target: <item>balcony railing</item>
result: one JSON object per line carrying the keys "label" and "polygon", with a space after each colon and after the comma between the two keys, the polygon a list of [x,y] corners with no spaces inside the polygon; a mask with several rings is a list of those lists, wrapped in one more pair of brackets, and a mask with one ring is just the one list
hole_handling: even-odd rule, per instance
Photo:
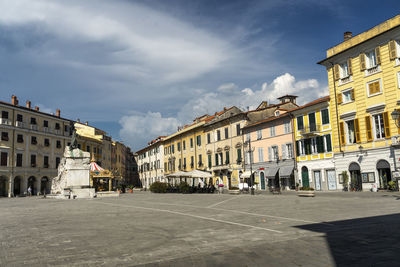
{"label": "balcony railing", "polygon": [[9,119],[1,118],[0,119],[0,124],[5,125],[10,125],[11,127],[12,124],[10,120]]}
{"label": "balcony railing", "polygon": [[301,134],[311,134],[317,132],[319,132],[321,129],[321,125],[317,124],[312,124],[308,126],[303,128],[304,129],[299,130]]}
{"label": "balcony railing", "polygon": [[20,121],[16,121],[15,124],[16,127],[22,128],[26,128],[26,124],[25,123]]}

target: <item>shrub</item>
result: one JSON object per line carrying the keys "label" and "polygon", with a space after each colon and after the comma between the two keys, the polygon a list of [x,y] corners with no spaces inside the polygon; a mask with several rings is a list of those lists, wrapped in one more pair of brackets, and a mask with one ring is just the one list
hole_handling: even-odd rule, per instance
{"label": "shrub", "polygon": [[188,183],[184,182],[183,182],[179,184],[179,192],[182,193],[189,193],[190,191],[190,187]]}
{"label": "shrub", "polygon": [[395,190],[397,189],[396,184],[394,181],[389,181],[388,183],[389,189],[394,191]]}
{"label": "shrub", "polygon": [[306,191],[314,191],[314,188],[310,187],[300,187],[299,190]]}
{"label": "shrub", "polygon": [[154,193],[166,193],[168,188],[168,184],[160,182],[155,182],[150,185],[150,191]]}

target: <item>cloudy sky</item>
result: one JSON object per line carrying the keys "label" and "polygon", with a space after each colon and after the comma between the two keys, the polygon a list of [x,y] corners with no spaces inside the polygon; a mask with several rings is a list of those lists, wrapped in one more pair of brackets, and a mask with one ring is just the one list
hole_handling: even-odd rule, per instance
{"label": "cloudy sky", "polygon": [[324,58],[326,49],[342,41],[344,31],[351,31],[355,34],[362,32],[399,13],[398,1],[384,1],[386,5],[375,5],[376,1],[297,0],[243,0],[239,1],[183,0],[68,0],[0,0],[0,100],[9,102],[12,94],[18,95],[20,103],[30,100],[44,111],[53,112],[60,107],[63,116],[72,119],[80,119],[107,131],[115,139],[123,141],[135,150],[142,148],[150,140],[159,135],[166,135],[176,130],[177,126],[190,122],[195,117],[206,113],[211,114],[225,107],[235,105],[243,109],[256,106],[263,100],[276,103],[276,97],[289,93],[299,95],[299,104],[327,94],[327,79],[325,69],[315,63]]}

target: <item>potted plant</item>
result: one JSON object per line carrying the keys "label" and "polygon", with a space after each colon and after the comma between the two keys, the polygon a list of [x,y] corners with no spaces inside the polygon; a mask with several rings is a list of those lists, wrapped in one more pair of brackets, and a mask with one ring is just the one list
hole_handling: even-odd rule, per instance
{"label": "potted plant", "polygon": [[133,190],[134,186],[132,185],[128,185],[127,188],[129,189],[129,193],[133,193]]}
{"label": "potted plant", "polygon": [[315,197],[315,192],[314,188],[310,187],[300,187],[298,191],[298,196],[305,197]]}
{"label": "potted plant", "polygon": [[117,185],[116,187],[119,194],[123,193],[122,192],[122,187],[123,189],[122,185]]}

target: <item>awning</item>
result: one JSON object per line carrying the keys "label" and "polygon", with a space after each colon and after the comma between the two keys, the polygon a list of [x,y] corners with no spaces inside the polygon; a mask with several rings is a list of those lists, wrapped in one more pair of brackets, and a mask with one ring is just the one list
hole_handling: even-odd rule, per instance
{"label": "awning", "polygon": [[173,174],[165,175],[169,178],[177,178],[184,177],[188,177],[188,172],[178,171],[180,172],[171,173]]}
{"label": "awning", "polygon": [[271,167],[267,169],[265,173],[265,177],[269,179],[274,179],[279,169],[279,167]]}
{"label": "awning", "polygon": [[99,172],[104,171],[104,169],[98,165],[95,161],[92,161],[90,164],[90,171],[93,172]]}
{"label": "awning", "polygon": [[292,166],[284,166],[280,168],[279,172],[279,176],[284,178],[288,178],[292,175],[294,167]]}
{"label": "awning", "polygon": [[[251,174],[251,172],[249,171],[244,171],[246,172],[242,173],[240,177],[246,179],[246,178],[250,178]],[[255,172],[256,171],[253,171],[253,175]]]}
{"label": "awning", "polygon": [[187,176],[193,178],[209,178],[213,177],[213,175],[207,172],[202,171],[198,170],[192,170],[194,171],[190,171],[186,173]]}

